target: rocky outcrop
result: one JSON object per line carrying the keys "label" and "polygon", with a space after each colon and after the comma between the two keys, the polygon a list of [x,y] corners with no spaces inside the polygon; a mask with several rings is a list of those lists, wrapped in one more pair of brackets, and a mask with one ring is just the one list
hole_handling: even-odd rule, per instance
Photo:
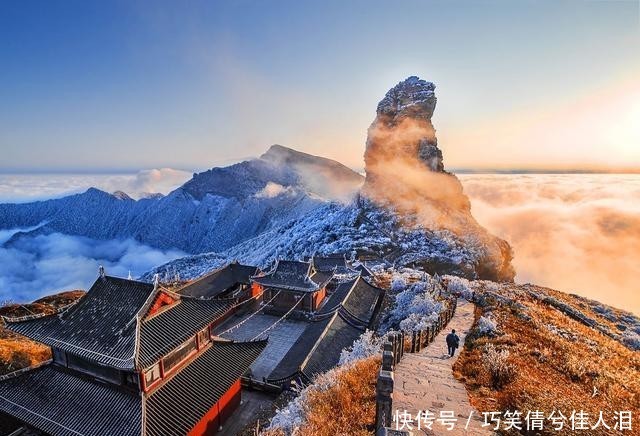
{"label": "rocky outcrop", "polygon": [[514,271],[511,265],[512,253],[508,243],[490,234],[476,222],[471,213],[471,205],[457,177],[445,170],[442,152],[438,146],[435,130],[431,120],[435,110],[437,100],[433,83],[412,76],[391,88],[377,106],[376,117],[369,128],[364,158],[365,162],[366,177],[363,194],[379,206],[396,211],[402,218],[405,225],[420,227],[433,231],[443,231],[450,232],[463,243],[477,248],[483,255],[474,269],[479,277],[497,280],[513,280]]}
{"label": "rocky outcrop", "polygon": [[435,110],[437,99],[435,95],[435,87],[433,83],[422,80],[415,76],[411,76],[388,91],[377,107],[377,115],[368,132],[367,145],[365,156],[368,183],[371,183],[380,172],[385,173],[384,169],[377,165],[385,163],[379,161],[378,157],[391,155],[396,159],[410,162],[417,159],[428,167],[432,171],[444,173],[444,169],[442,152],[437,145],[437,140],[431,118]]}

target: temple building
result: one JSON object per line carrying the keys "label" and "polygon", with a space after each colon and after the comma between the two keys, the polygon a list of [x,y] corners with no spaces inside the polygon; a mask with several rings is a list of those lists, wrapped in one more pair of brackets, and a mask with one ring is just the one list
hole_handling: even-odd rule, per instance
{"label": "temple building", "polygon": [[313,256],[312,261],[313,268],[317,271],[322,272],[330,272],[337,271],[338,273],[350,271],[349,265],[345,257],[344,253],[334,253],[323,256],[318,256],[320,255]]}
{"label": "temple building", "polygon": [[294,311],[305,313],[312,313],[318,310],[323,303],[327,294],[326,286],[333,276],[333,272],[320,272],[315,270],[311,262],[278,260],[272,271],[266,274],[253,277],[252,279],[264,292],[262,299],[266,306],[266,311],[275,313]]}
{"label": "temple building", "polygon": [[237,308],[235,299],[200,299],[163,290],[157,284],[151,284],[108,276],[103,271],[85,296],[54,314],[4,319],[6,328],[52,347],[52,360],[0,377],[0,411],[17,419],[27,427],[52,436],[211,435],[222,429],[241,399],[241,378],[266,346],[266,341],[234,342],[220,339],[211,334],[212,329],[232,314]]}
{"label": "temple building", "polygon": [[234,261],[201,277],[176,291],[181,294],[201,298],[241,298],[254,296],[250,289],[252,284],[251,278],[259,273],[259,269],[254,266],[244,265]]}
{"label": "temple building", "polygon": [[325,303],[310,321],[308,326],[267,378],[270,383],[289,388],[292,382],[298,387],[300,383],[308,384],[313,378],[337,365],[343,349],[350,346],[368,329],[372,329],[379,316],[385,295],[385,290],[377,287],[361,276],[349,280],[340,282]]}

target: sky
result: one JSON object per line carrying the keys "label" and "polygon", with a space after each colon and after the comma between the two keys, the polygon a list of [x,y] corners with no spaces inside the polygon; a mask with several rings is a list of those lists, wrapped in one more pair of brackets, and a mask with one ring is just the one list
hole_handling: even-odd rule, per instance
{"label": "sky", "polygon": [[640,165],[640,19],[639,1],[332,1],[147,1],[26,1],[0,2],[0,172],[105,172],[168,168],[192,171],[230,163],[263,153],[273,142],[338,160],[356,169],[361,169],[367,127],[375,117],[375,105],[392,85],[412,74],[437,83],[438,106],[433,120],[448,168],[639,169]]}

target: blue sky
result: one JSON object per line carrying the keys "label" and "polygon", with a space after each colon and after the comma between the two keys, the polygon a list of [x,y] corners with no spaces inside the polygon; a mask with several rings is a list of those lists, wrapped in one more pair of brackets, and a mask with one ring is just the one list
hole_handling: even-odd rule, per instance
{"label": "blue sky", "polygon": [[104,1],[0,1],[0,171],[110,171],[168,167],[197,170],[260,154],[273,142],[341,160],[355,168],[361,168],[366,129],[373,118],[377,101],[398,81],[412,74],[436,82],[439,101],[434,120],[447,165],[457,167],[604,167],[640,167],[639,99],[640,93],[640,31],[638,2],[521,1],[348,1],[230,1],[226,2]]}

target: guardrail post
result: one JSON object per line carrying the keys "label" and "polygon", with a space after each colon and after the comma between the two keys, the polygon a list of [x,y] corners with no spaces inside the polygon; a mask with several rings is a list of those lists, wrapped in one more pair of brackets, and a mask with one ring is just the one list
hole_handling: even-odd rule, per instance
{"label": "guardrail post", "polygon": [[386,342],[383,344],[382,367],[383,370],[392,371],[394,367],[394,361],[393,344],[390,342]]}
{"label": "guardrail post", "polygon": [[384,427],[390,427],[392,422],[392,395],[394,384],[394,377],[392,372],[387,370],[381,369],[378,376],[376,387],[376,429]]}
{"label": "guardrail post", "polygon": [[397,335],[393,333],[389,333],[387,337],[389,342],[391,343],[391,350],[393,354],[393,366],[398,363],[398,344]]}
{"label": "guardrail post", "polygon": [[403,333],[398,332],[397,334],[396,332],[396,338],[398,346],[397,349],[396,362],[399,363],[403,355],[404,347],[404,337]]}

